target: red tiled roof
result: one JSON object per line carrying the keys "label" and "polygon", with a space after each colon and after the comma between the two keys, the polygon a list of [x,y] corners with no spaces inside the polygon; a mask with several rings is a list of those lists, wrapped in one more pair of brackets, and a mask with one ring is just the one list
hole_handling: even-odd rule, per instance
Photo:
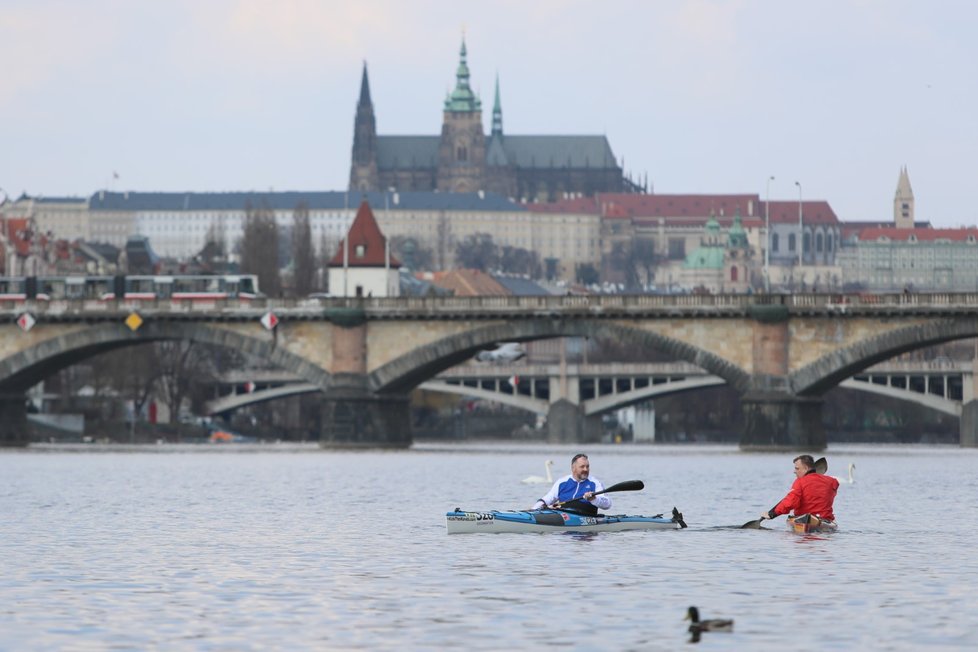
{"label": "red tiled roof", "polygon": [[459,269],[418,274],[418,277],[430,282],[439,287],[455,291],[455,296],[507,296],[511,294],[506,288],[491,276],[479,270],[471,269]]}
{"label": "red tiled roof", "polygon": [[[345,249],[349,240],[348,263],[349,267],[385,267],[387,254],[386,247],[386,239],[381,232],[367,201],[363,201],[360,206],[345,239],[341,242],[338,250],[328,264],[332,267],[344,267]],[[402,264],[391,254],[389,262],[391,268],[399,268]],[[357,251],[362,251],[362,255],[357,255]]]}
{"label": "red tiled roof", "polygon": [[623,193],[601,193],[596,198],[606,217],[609,206],[613,205],[622,209],[633,217],[688,217],[693,218],[715,216],[733,217],[738,211],[743,218],[759,216],[761,203],[757,194],[714,195],[710,194],[645,194]]}
{"label": "red tiled roof", "polygon": [[[765,204],[758,194],[663,194],[600,193],[593,198],[579,198],[548,203],[530,204],[526,207],[533,212],[599,214],[606,219],[634,219],[636,223],[642,223],[651,218],[665,218],[665,225],[702,225],[713,215],[723,225],[729,224],[738,211],[746,226],[756,226],[765,220]],[[803,220],[805,224],[839,224],[839,219],[827,201],[821,200],[802,201]],[[797,223],[799,203],[795,201],[770,201],[770,222],[775,223]]]}
{"label": "red tiled roof", "polygon": [[[801,202],[804,224],[827,224],[836,225],[840,223],[838,218],[827,201],[821,200]],[[799,201],[770,201],[770,223],[792,223],[797,224],[799,215]],[[759,215],[763,218],[765,214],[762,201]]]}
{"label": "red tiled roof", "polygon": [[863,229],[858,235],[859,241],[864,242],[876,241],[882,238],[886,238],[892,241],[907,241],[912,234],[919,241],[931,242],[938,240],[947,240],[953,242],[964,242],[968,241],[969,236],[978,242],[978,228],[973,227],[967,228],[934,229],[921,228],[874,227]]}
{"label": "red tiled roof", "polygon": [[[854,235],[858,236],[859,234],[868,229],[875,228],[894,228],[894,224],[892,220],[872,222],[844,222],[840,223],[843,238],[849,238]],[[927,221],[915,221],[915,228],[918,230],[930,229],[932,225]]]}

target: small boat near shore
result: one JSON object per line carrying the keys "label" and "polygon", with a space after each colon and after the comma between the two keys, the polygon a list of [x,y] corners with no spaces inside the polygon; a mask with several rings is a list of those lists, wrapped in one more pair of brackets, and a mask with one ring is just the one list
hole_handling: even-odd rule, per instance
{"label": "small boat near shore", "polygon": [[835,522],[822,519],[813,514],[803,514],[796,516],[789,516],[787,519],[788,528],[799,534],[836,532],[839,527]]}
{"label": "small boat near shore", "polygon": [[687,527],[680,512],[674,507],[671,516],[609,515],[601,514],[593,516],[557,509],[490,511],[465,511],[457,509],[446,514],[447,534],[484,532],[492,533],[569,532],[608,532],[642,530],[673,530]]}

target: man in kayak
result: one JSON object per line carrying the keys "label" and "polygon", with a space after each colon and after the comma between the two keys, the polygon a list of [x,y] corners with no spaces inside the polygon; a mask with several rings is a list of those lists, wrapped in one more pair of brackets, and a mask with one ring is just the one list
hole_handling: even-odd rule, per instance
{"label": "man in kayak", "polygon": [[761,520],[770,519],[792,512],[796,515],[813,514],[821,519],[834,522],[833,504],[840,484],[835,478],[817,473],[814,460],[811,455],[800,455],[793,460],[796,479],[787,495],[773,508],[761,514]]}
{"label": "man in kayak", "polygon": [[596,478],[590,476],[590,467],[588,457],[584,454],[577,454],[572,459],[570,475],[558,478],[546,495],[535,503],[532,509],[538,509],[555,505],[557,503],[568,503],[562,507],[591,515],[596,515],[598,508],[607,510],[611,508],[613,501],[606,495],[594,495],[604,490],[603,484]]}

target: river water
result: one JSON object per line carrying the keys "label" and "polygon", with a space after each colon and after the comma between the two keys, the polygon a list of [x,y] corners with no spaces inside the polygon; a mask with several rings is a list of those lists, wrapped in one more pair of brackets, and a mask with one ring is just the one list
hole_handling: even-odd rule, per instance
{"label": "river water", "polygon": [[527,475],[542,475],[546,458],[563,474],[575,449],[557,446],[419,446],[404,452],[324,452],[315,448],[248,445],[227,448],[159,446],[144,452],[74,452],[41,448],[0,452],[0,650],[19,650],[514,649],[674,650],[686,646],[686,607],[698,605],[703,617],[734,618],[734,633],[706,633],[698,646],[707,649],[895,650],[978,649],[978,556],[971,521],[978,495],[978,451],[947,447],[834,447],[826,452],[832,474],[844,475],[848,462],[856,463],[855,484],[842,486],[836,504],[839,533],[803,537],[786,532],[783,517],[763,531],[726,528],[755,518],[784,494],[793,479],[790,454],[741,453],[732,447],[589,446],[593,473],[607,485],[627,479],[645,480],[643,492],[614,494],[614,512],[654,514],[679,507],[691,527],[680,531],[605,533],[589,536],[556,534],[446,535],[444,513],[452,509],[522,508],[531,504],[546,487],[519,483]]}

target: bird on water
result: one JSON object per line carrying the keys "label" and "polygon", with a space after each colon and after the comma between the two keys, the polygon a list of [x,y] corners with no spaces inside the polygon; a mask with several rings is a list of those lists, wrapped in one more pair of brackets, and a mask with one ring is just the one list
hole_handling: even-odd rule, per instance
{"label": "bird on water", "polygon": [[701,620],[698,608],[694,606],[690,606],[684,620],[691,620],[688,630],[691,635],[691,642],[699,642],[702,632],[732,632],[734,621],[731,619],[711,619]]}

